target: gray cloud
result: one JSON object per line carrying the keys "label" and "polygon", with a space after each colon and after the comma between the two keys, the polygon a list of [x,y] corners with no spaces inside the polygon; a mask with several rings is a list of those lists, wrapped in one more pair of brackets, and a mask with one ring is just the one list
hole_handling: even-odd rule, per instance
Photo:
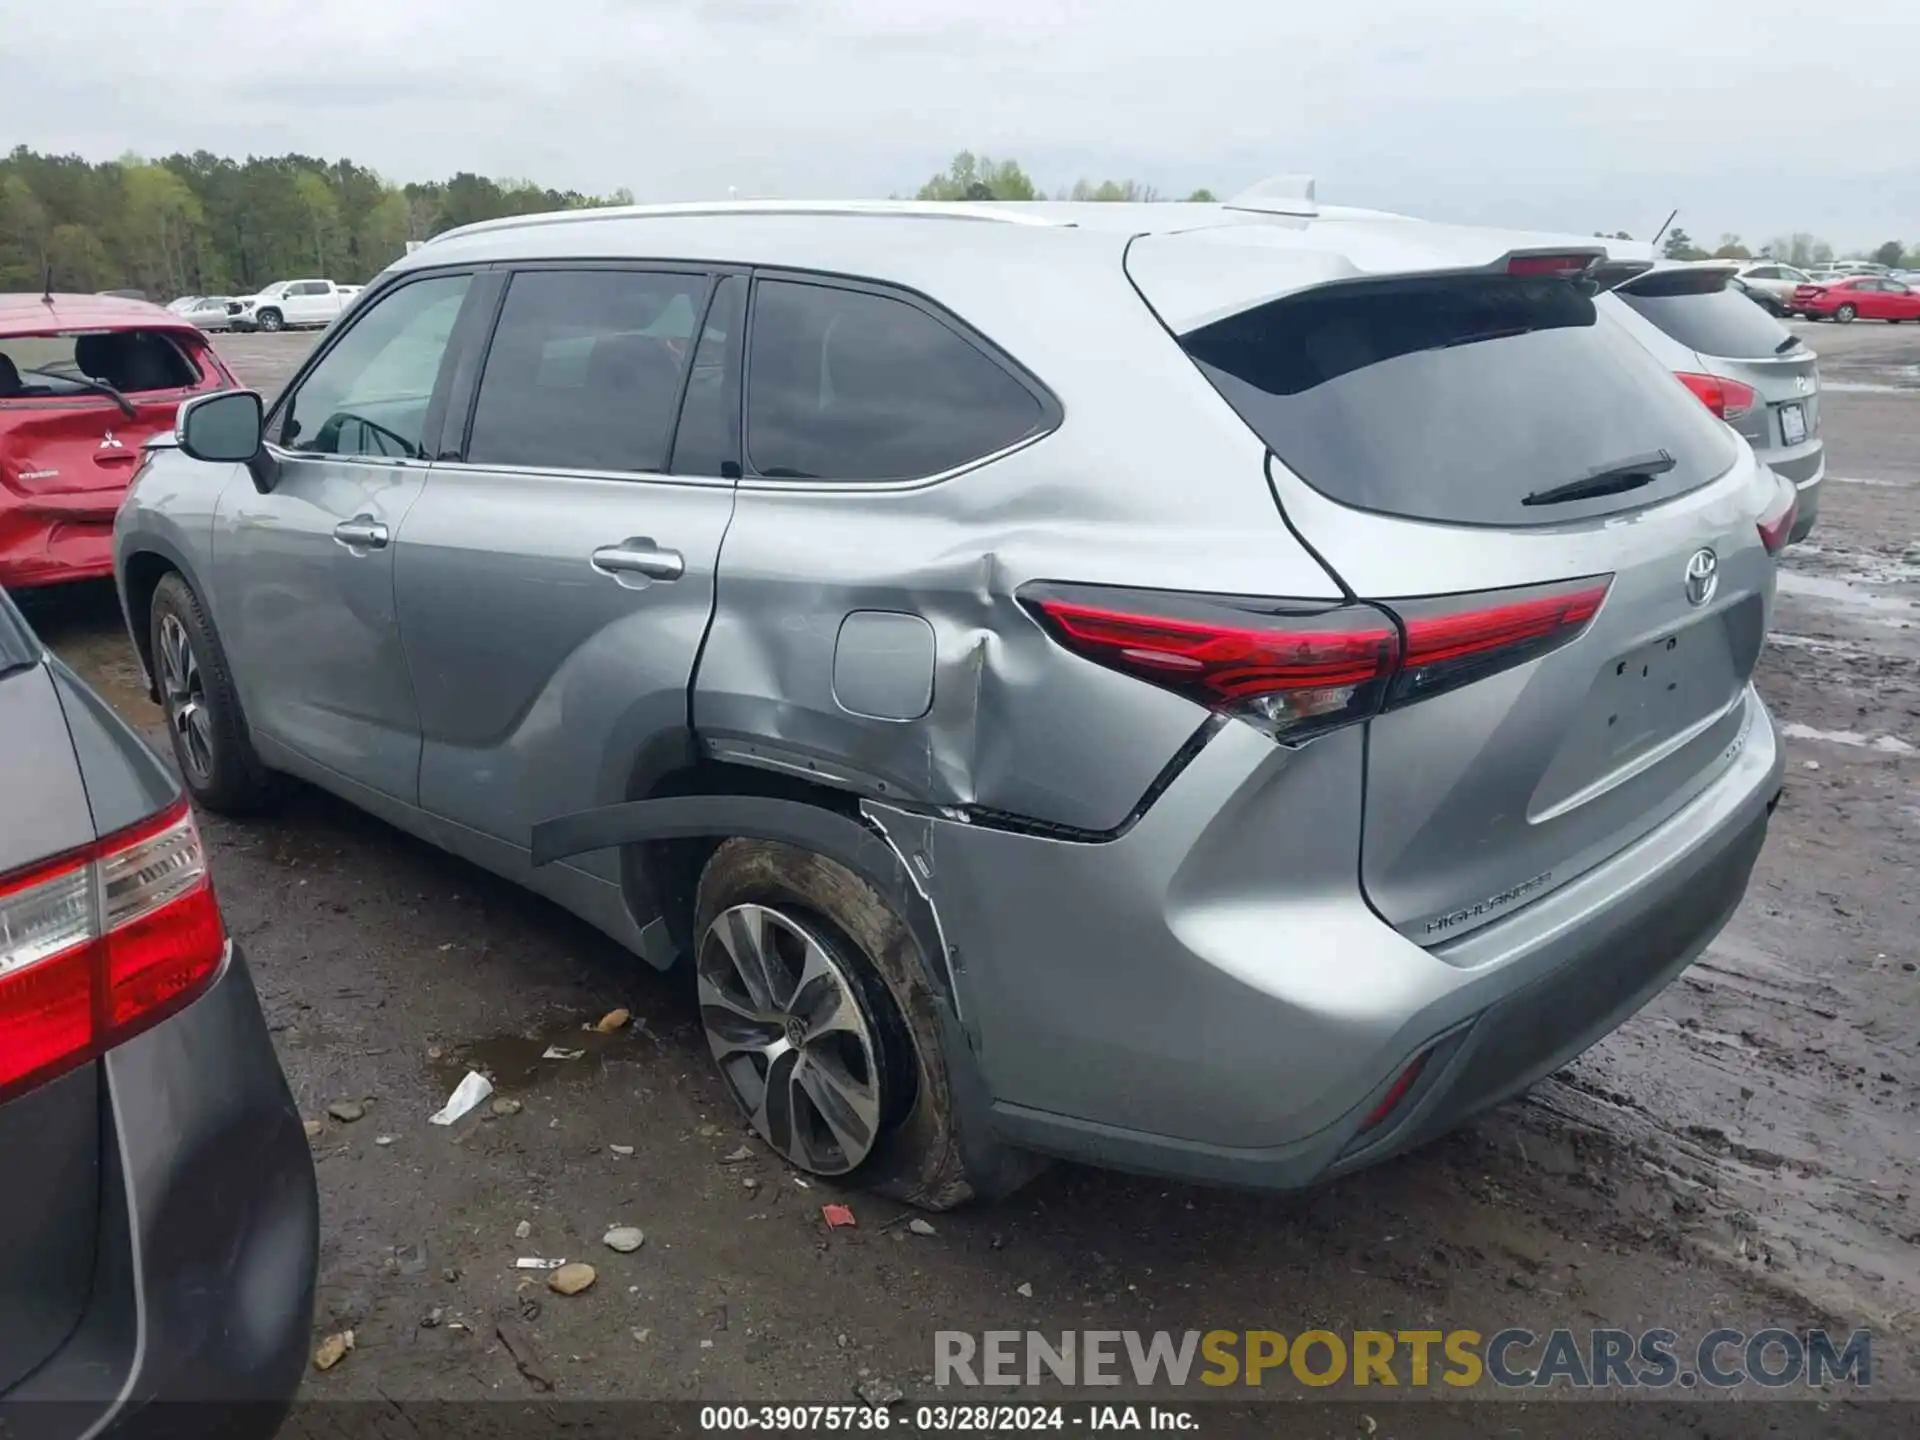
{"label": "gray cloud", "polygon": [[1815,18],[1796,0],[1751,0],[1734,10],[1638,0],[1582,9],[1523,0],[1370,0],[1366,5],[1276,5],[1270,0],[838,0],[412,0],[398,7],[381,0],[82,0],[82,4],[13,6],[5,27],[7,84],[0,86],[0,136],[92,157],[205,148],[239,155],[289,149],[357,158],[398,179],[439,177],[461,168],[601,192],[623,184],[645,200],[741,194],[876,194],[909,190],[963,146],[1016,157],[1043,183],[1128,175],[1173,191],[1204,184],[1222,192],[1277,171],[1314,171],[1323,196],[1450,219],[1647,233],[1674,204],[1697,238],[1812,229],[1846,245],[1920,235],[1920,99],[1905,70],[1845,58],[1917,51],[1920,17],[1910,0],[1855,0],[1840,18]]}

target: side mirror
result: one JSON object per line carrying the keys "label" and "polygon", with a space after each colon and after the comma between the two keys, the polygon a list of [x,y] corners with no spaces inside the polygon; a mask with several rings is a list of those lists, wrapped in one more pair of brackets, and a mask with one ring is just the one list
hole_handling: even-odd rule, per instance
{"label": "side mirror", "polygon": [[257,488],[264,492],[270,488],[278,470],[264,446],[263,403],[260,394],[251,390],[231,390],[194,398],[183,404],[178,411],[175,432],[180,451],[192,459],[212,463],[247,463]]}

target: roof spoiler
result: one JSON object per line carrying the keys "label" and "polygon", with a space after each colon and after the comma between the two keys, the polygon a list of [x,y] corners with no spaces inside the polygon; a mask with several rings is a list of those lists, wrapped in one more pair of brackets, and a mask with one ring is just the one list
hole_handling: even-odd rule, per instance
{"label": "roof spoiler", "polygon": [[1226,209],[1314,219],[1320,215],[1315,194],[1315,179],[1312,175],[1291,174],[1269,177],[1240,192],[1224,203]]}

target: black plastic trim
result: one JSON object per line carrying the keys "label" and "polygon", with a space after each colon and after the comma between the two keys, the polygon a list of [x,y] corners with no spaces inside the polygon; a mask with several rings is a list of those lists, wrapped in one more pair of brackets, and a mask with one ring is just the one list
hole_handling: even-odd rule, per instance
{"label": "black plastic trim", "polygon": [[932,981],[949,1001],[954,991],[939,926],[931,905],[906,872],[900,857],[884,839],[854,819],[806,802],[749,795],[692,795],[621,803],[557,817],[533,825],[530,838],[530,859],[536,867],[591,851],[666,840],[723,837],[763,839],[795,845],[833,858],[876,887],[899,911],[930,963]]}

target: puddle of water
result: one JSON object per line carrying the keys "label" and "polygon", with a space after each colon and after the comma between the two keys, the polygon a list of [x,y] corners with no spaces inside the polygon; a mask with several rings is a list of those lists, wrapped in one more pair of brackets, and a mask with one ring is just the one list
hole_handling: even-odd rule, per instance
{"label": "puddle of water", "polygon": [[1853,581],[1831,577],[1811,575],[1782,568],[1777,575],[1777,587],[1781,592],[1828,600],[1847,607],[1888,614],[1910,615],[1919,607],[1914,600],[1902,597],[1877,595]]}
{"label": "puddle of water", "polygon": [[1888,753],[1902,754],[1914,752],[1915,746],[1895,736],[1886,735],[1869,737],[1858,732],[1839,730],[1823,730],[1796,722],[1787,722],[1779,726],[1780,732],[1789,739],[1813,740]]}
{"label": "puddle of water", "polygon": [[[514,1092],[597,1074],[612,1053],[630,1043],[641,1027],[634,1025],[607,1035],[574,1024],[537,1035],[501,1035],[445,1046],[443,1056],[432,1063],[435,1071],[450,1087],[470,1069],[486,1074],[497,1091]],[[550,1050],[581,1053],[575,1058],[547,1058]]]}
{"label": "puddle of water", "polygon": [[1786,632],[1774,631],[1767,635],[1767,644],[1792,649],[1802,649],[1816,652],[1843,655],[1858,655],[1863,653],[1863,647],[1856,643],[1843,640],[1802,636]]}

